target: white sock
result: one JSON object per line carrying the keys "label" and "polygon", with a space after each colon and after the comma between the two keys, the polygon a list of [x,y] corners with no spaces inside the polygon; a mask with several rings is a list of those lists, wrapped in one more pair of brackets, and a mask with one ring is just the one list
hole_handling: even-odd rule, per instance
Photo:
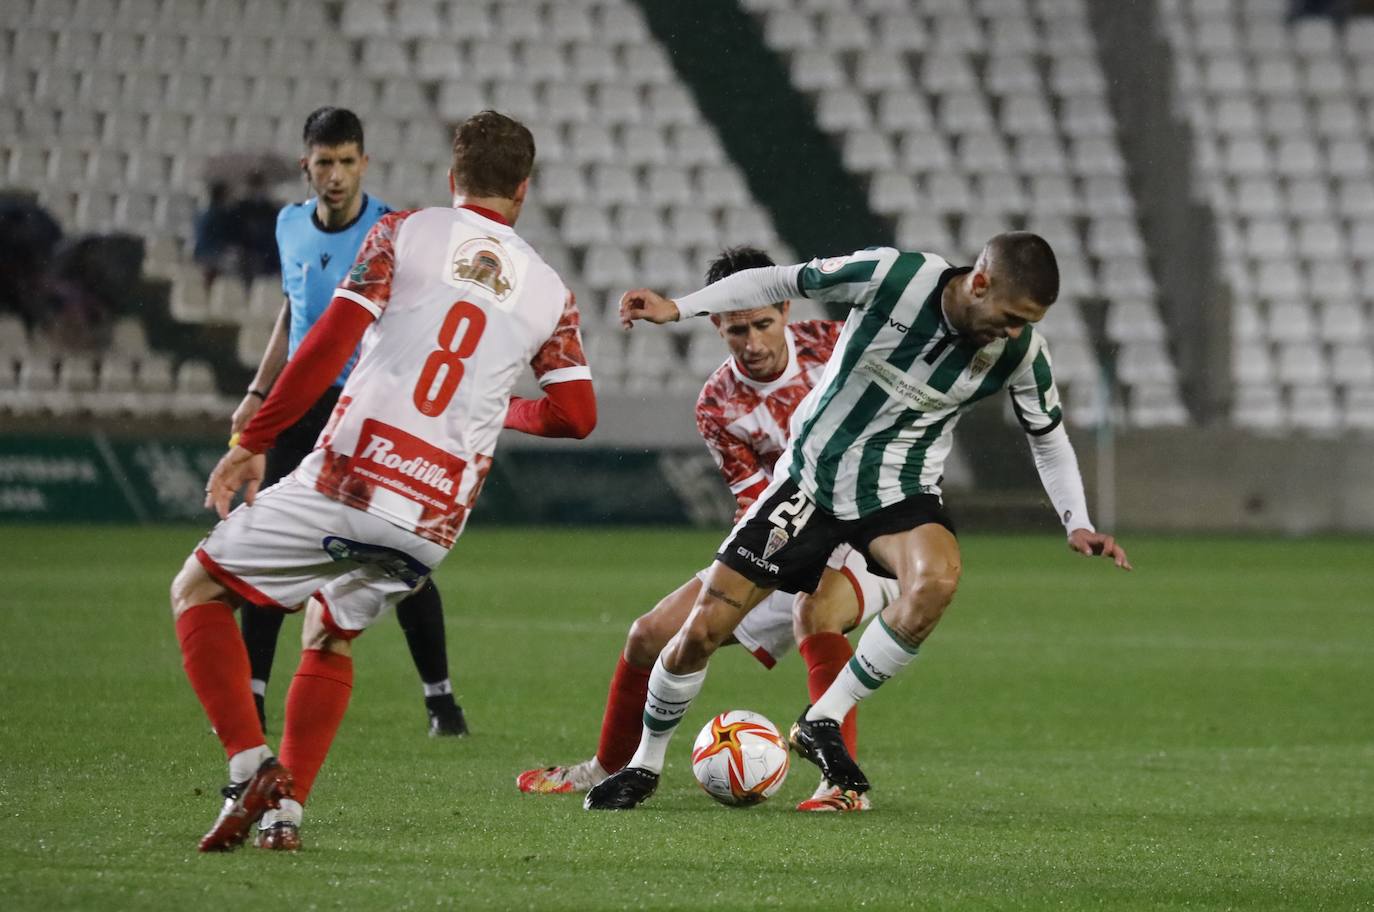
{"label": "white sock", "polygon": [[290,822],[300,827],[303,816],[303,807],[298,801],[283,798],[280,802],[280,808],[266,811],[259,824],[260,829],[268,829],[277,822]]}
{"label": "white sock", "polygon": [[450,680],[446,678],[439,682],[433,683],[422,683],[425,698],[429,697],[453,693]]}
{"label": "white sock", "polygon": [[251,687],[252,691],[256,696],[265,697],[266,687],[267,689],[267,681],[261,679],[253,678],[251,681]]}
{"label": "white sock", "polygon": [[827,690],[805,715],[810,720],[829,718],[839,722],[859,702],[869,696],[916,657],[918,649],[899,640],[879,615],[865,630],[860,639],[854,655]]}
{"label": "white sock", "polygon": [[229,781],[236,784],[247,781],[253,776],[264,761],[275,755],[265,744],[257,747],[238,752],[229,759]]}
{"label": "white sock", "polygon": [[640,744],[627,766],[645,769],[655,773],[661,773],[665,760],[667,747],[674,730],[703,686],[707,669],[677,676],[665,669],[661,655],[654,665],[648,683],[648,692],[644,712],[644,725]]}

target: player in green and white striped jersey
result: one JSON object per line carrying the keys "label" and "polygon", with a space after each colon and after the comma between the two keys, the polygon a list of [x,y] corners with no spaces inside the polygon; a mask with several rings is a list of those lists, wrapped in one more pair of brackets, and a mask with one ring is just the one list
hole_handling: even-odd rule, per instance
{"label": "player in green and white striped jersey", "polygon": [[653,793],[671,732],[702,685],[708,658],[752,607],[773,590],[812,591],[832,547],[846,541],[864,554],[873,572],[898,578],[901,595],[865,630],[848,668],[792,728],[791,743],[835,784],[861,794],[869,784],[839,739],[838,722],[848,710],[908,664],[949,605],[960,578],[960,550],[940,495],[939,482],[958,418],[970,404],[1006,388],[1031,445],[1037,468],[1076,552],[1109,556],[1123,569],[1131,569],[1124,549],[1090,524],[1078,464],[1065,430],[1045,339],[1033,329],[1058,295],[1058,267],[1048,243],[1030,232],[1009,232],[990,239],[973,267],[954,267],[937,255],[876,248],[796,266],[745,270],[674,302],[644,288],[621,298],[621,322],[628,328],[637,320],[661,323],[802,296],[854,307],[820,381],[792,414],[790,446],[774,470],[774,480],[724,542],[691,616],[661,654],[650,679],[641,745],[628,766],[587,793],[587,808],[632,808]]}

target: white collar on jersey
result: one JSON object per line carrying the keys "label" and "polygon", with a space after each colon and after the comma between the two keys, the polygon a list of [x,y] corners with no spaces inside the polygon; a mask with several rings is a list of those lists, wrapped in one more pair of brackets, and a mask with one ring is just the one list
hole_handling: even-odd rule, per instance
{"label": "white collar on jersey", "polygon": [[784,332],[788,355],[788,364],[777,377],[767,381],[756,380],[747,375],[740,367],[738,361],[733,355],[728,358],[728,362],[737,380],[755,389],[765,392],[770,392],[774,389],[787,384],[800,373],[795,340],[792,327],[789,323],[784,328]]}

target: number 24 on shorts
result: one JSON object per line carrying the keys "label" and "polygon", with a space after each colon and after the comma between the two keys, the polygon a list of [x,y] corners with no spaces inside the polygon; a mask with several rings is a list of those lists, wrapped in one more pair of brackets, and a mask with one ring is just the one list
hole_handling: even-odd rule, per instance
{"label": "number 24 on shorts", "polygon": [[793,497],[777,506],[769,516],[769,521],[774,525],[790,533],[795,536],[801,532],[815,510],[815,504],[809,501],[804,492],[798,491]]}
{"label": "number 24 on shorts", "polygon": [[413,401],[417,409],[426,416],[433,417],[442,413],[456,392],[464,374],[463,360],[473,355],[486,326],[486,314],[472,302],[461,300],[452,305],[440,328],[437,340],[439,348],[431,352],[425,362],[413,393]]}

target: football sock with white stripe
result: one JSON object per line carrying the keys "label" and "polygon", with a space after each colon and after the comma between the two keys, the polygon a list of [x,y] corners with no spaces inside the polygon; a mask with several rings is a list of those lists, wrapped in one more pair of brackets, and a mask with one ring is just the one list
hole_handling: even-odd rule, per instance
{"label": "football sock with white stripe", "polygon": [[661,655],[656,661],[648,681],[648,695],[644,706],[643,729],[640,744],[627,766],[645,769],[655,773],[661,773],[672,734],[703,685],[707,669],[682,675],[674,674],[665,669]]}
{"label": "football sock with white stripe", "polygon": [[860,639],[854,655],[833,683],[805,715],[807,719],[829,718],[839,722],[859,702],[869,696],[916,657],[919,648],[898,638],[879,615],[865,630]]}
{"label": "football sock with white stripe", "polygon": [[453,693],[451,681],[446,678],[441,681],[433,683],[426,683],[422,682],[422,688],[425,697],[449,695]]}

